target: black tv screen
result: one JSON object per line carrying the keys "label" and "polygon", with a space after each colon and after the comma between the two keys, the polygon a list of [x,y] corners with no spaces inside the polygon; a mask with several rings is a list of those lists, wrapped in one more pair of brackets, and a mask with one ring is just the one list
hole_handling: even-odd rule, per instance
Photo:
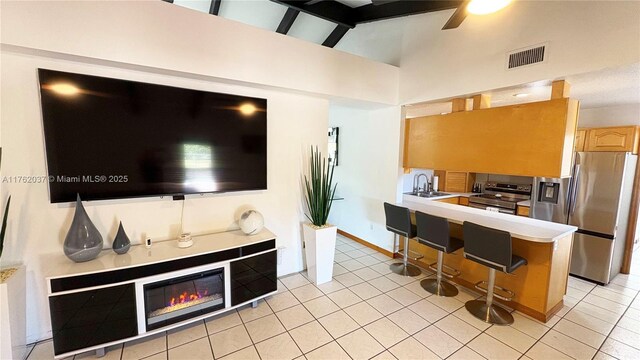
{"label": "black tv screen", "polygon": [[74,201],[78,193],[83,200],[91,200],[256,190],[267,189],[267,99],[217,93],[57,71],[39,69],[39,76],[50,195],[51,203]]}

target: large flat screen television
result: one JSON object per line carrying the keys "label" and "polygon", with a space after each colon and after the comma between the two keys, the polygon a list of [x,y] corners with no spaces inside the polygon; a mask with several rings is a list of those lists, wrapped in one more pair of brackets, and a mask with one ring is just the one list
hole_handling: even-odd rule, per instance
{"label": "large flat screen television", "polygon": [[173,196],[189,194],[260,190],[267,189],[267,99],[217,93],[43,69],[39,69],[39,75],[49,186],[50,201],[54,203],[74,201],[78,193],[83,200],[95,200],[155,196]]}

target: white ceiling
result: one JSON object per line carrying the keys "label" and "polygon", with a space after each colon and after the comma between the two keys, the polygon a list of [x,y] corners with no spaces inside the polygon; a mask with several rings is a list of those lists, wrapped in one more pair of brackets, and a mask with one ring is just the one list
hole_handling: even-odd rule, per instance
{"label": "white ceiling", "polygon": [[[570,91],[570,97],[580,101],[582,109],[634,104],[640,104],[640,62],[624,67],[605,69],[599,71],[571,76],[567,76],[564,80],[568,81],[571,86]],[[551,93],[551,85],[552,79],[543,81],[501,89],[488,90],[481,93],[491,95],[491,106],[496,107],[538,101],[549,100]],[[436,101],[418,104],[407,105],[407,117],[412,117],[432,115],[451,112],[451,99],[443,99]],[[522,93],[529,94],[525,97],[517,97],[513,95]],[[467,108],[471,108],[471,100],[468,100]],[[476,94],[468,94],[460,97],[470,97]]]}
{"label": "white ceiling", "polygon": [[[629,66],[566,77],[572,86],[571,97],[579,99],[583,109],[630,104],[640,104],[640,63]],[[336,49],[381,62],[399,66],[400,64],[406,25],[412,17],[402,17],[393,19],[361,24],[349,31],[335,47]],[[271,31],[275,31],[286,12],[286,7],[269,0],[223,0],[220,7],[219,16]],[[492,95],[492,106],[501,106],[519,103],[544,100],[549,98],[551,81],[556,79],[549,79],[544,81],[516,86],[504,89],[488,89],[484,92]],[[334,23],[300,12],[287,35],[318,44],[323,42],[335,27]],[[415,104],[407,108],[409,116],[421,116],[451,111],[450,98],[423,104]],[[202,12],[207,14],[212,0],[174,0],[174,4]],[[423,21],[432,21],[430,17],[438,15],[437,21],[448,18],[453,11],[419,15]],[[372,0],[338,0],[344,4],[354,7],[370,4]],[[529,97],[521,98],[512,97],[516,93],[528,93]],[[475,94],[468,94],[460,96],[471,96]]]}

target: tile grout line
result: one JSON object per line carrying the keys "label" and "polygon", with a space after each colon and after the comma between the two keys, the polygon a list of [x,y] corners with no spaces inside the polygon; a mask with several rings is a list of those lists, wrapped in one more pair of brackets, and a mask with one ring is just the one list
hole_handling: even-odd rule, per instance
{"label": "tile grout line", "polygon": [[[615,358],[616,357],[612,355],[601,350],[605,342],[609,339],[611,334],[615,329],[620,321],[627,312],[635,300],[639,298],[638,295],[639,293],[637,293],[633,300],[627,307],[614,326],[598,349],[597,348],[596,356],[598,352],[602,352]],[[637,350],[640,350],[632,346],[622,342],[625,345]],[[618,341],[616,339],[610,338],[614,341]]]}

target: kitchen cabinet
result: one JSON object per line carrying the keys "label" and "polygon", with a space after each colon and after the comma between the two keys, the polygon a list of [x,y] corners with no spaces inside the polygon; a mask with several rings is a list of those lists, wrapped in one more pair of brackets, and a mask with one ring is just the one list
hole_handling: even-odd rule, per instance
{"label": "kitchen cabinet", "polygon": [[459,197],[459,205],[468,206],[469,204],[469,198],[467,197]]}
{"label": "kitchen cabinet", "polygon": [[475,174],[467,172],[457,171],[452,171],[436,170],[433,175],[439,176],[439,183],[444,184],[444,188],[439,190],[446,192],[457,192],[461,193],[466,192],[471,192],[473,184],[475,181]]}
{"label": "kitchen cabinet", "polygon": [[584,148],[584,151],[620,151],[638,153],[638,147],[640,131],[638,126],[625,126],[623,127],[615,127],[597,128],[589,129]]}
{"label": "kitchen cabinet", "polygon": [[517,214],[518,216],[522,216],[529,217],[530,215],[530,207],[526,206],[522,206],[518,205],[517,208]]}
{"label": "kitchen cabinet", "polygon": [[473,173],[481,173],[552,177],[559,178],[570,176],[579,104],[577,100],[564,98],[552,100],[500,107],[413,118],[406,120],[403,168],[441,169],[457,171],[461,169]]}
{"label": "kitchen cabinet", "polygon": [[575,144],[575,151],[579,152],[584,151],[586,138],[588,133],[588,129],[579,129],[576,131]]}
{"label": "kitchen cabinet", "polygon": [[447,198],[436,200],[435,201],[458,205],[459,203],[459,197],[450,197],[452,198]]}

